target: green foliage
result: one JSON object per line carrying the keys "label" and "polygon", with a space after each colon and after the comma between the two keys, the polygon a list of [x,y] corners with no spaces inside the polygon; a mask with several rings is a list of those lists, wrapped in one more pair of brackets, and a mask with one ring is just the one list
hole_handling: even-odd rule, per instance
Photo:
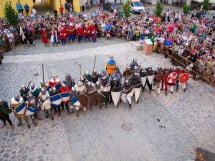
{"label": "green foliage", "polygon": [[155,15],[159,17],[161,17],[161,16],[163,9],[163,5],[159,2],[156,3]]}
{"label": "green foliage", "polygon": [[130,5],[130,1],[128,0],[123,4],[122,8],[125,16],[127,19],[130,15],[130,11],[131,9]]}
{"label": "green foliage", "polygon": [[186,15],[190,14],[190,9],[191,9],[189,5],[184,5],[183,8],[183,13]]}
{"label": "green foliage", "polygon": [[4,10],[5,18],[6,18],[9,25],[13,25],[14,26],[18,24],[18,15],[14,9],[12,8],[11,1],[8,2],[8,0],[5,4]]}
{"label": "green foliage", "polygon": [[210,6],[209,2],[210,4],[210,0],[204,0],[202,4],[203,9],[202,7],[202,9],[206,11],[210,10],[209,9],[209,4]]}

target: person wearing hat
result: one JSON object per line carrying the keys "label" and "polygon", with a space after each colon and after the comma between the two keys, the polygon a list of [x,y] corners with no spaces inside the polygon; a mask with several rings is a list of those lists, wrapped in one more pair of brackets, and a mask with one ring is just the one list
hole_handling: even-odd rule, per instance
{"label": "person wearing hat", "polygon": [[112,75],[117,67],[116,61],[115,61],[113,56],[112,55],[106,65],[106,72],[110,75],[108,76]]}
{"label": "person wearing hat", "polygon": [[11,120],[10,119],[9,115],[11,112],[11,110],[10,110],[7,102],[2,100],[0,100],[0,121],[1,119],[3,123],[2,127],[6,126],[6,122],[8,122],[10,124],[12,131],[14,129],[14,125],[13,125]]}

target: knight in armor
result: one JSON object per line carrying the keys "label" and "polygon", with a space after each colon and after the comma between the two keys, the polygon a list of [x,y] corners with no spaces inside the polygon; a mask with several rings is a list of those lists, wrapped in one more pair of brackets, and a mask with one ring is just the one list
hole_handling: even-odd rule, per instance
{"label": "knight in armor", "polygon": [[93,82],[87,82],[86,86],[87,90],[87,93],[91,93],[95,91],[96,90],[95,85]]}
{"label": "knight in armor", "polygon": [[6,122],[8,122],[10,124],[12,131],[14,129],[14,125],[13,125],[11,120],[10,119],[9,115],[11,112],[11,110],[10,110],[7,102],[2,100],[0,100],[0,121],[1,119],[3,123],[2,127],[6,126]]}
{"label": "knight in armor", "polygon": [[30,87],[30,92],[33,96],[37,98],[39,95],[41,89],[40,88],[36,88],[35,85],[36,84],[32,84]]}
{"label": "knight in armor", "polygon": [[[28,97],[28,101],[27,99],[26,104],[27,108],[33,107],[37,109],[38,110],[37,106],[37,102],[35,97],[30,93]],[[37,124],[35,121],[35,118],[37,118],[37,113],[30,115],[30,117],[29,117],[31,120],[34,126],[38,125]]]}
{"label": "knight in armor", "polygon": [[[23,120],[27,123],[27,127],[30,128],[30,126],[28,118],[25,114],[26,113],[19,114],[19,110],[18,112],[16,109],[21,107],[21,106],[24,102],[23,98],[21,96],[17,95],[18,96],[14,96],[11,100],[11,107],[13,110],[15,116],[18,120],[19,121],[18,126],[21,126],[22,124],[22,120]],[[24,108],[23,109],[24,111]]]}
{"label": "knight in armor", "polygon": [[131,107],[131,103],[132,105],[131,98],[133,95],[133,87],[130,81],[129,80],[125,80],[123,87],[123,91],[121,96],[121,100],[122,98],[123,102],[128,103],[129,107],[130,109]]}
{"label": "knight in armor", "polygon": [[109,82],[108,77],[104,77],[106,76],[102,77],[100,85],[100,89],[102,93],[105,97],[105,104],[107,105],[108,102],[110,102],[110,94],[111,86]]}
{"label": "knight in armor", "polygon": [[[171,94],[173,94],[174,90],[175,82],[171,82],[171,83],[166,80],[167,81],[167,85],[169,88]],[[168,68],[169,74],[173,72],[173,69],[171,67],[169,70]],[[168,90],[168,89],[167,88],[167,90]]]}
{"label": "knight in armor", "polygon": [[[69,102],[69,98],[68,100],[63,100],[61,104],[63,111],[65,106],[69,115],[70,115],[69,104],[68,106]],[[70,91],[69,87],[65,84],[63,83],[61,87],[60,88],[60,93],[63,93],[70,92]]]}
{"label": "knight in armor", "polygon": [[74,88],[75,83],[74,78],[73,80],[70,74],[67,74],[65,78],[64,82],[69,88],[70,90],[73,86]]}
{"label": "knight in armor", "polygon": [[137,60],[133,59],[133,61],[130,65],[130,70],[133,70],[131,71],[135,70],[136,69],[134,68],[139,66],[137,62]]}
{"label": "knight in armor", "polygon": [[149,89],[149,83],[148,85],[146,81],[147,79],[147,75],[148,75],[146,70],[144,69],[146,68],[141,68],[140,71],[140,76],[142,84],[143,90],[145,90],[145,86],[147,85]]}
{"label": "knight in armor", "polygon": [[47,119],[50,115],[51,119],[55,119],[54,118],[51,113],[50,108],[51,110],[51,104],[49,100],[50,96],[49,92],[44,88],[42,88],[40,93],[38,97],[40,105],[41,105],[41,109],[44,110],[45,110],[46,116]]}
{"label": "knight in armor", "polygon": [[[121,83],[117,77],[115,77],[115,79],[114,77],[112,81],[111,79],[110,86],[111,84],[111,89],[110,102],[113,102],[116,107],[118,107],[118,102],[120,99],[120,98],[122,87]],[[114,92],[116,94],[117,92],[117,95],[113,95]],[[117,102],[116,100],[117,98]]]}
{"label": "knight in armor", "polygon": [[116,76],[115,79],[114,77],[112,81],[111,79],[111,90],[115,88],[121,88],[121,84],[118,78]]}
{"label": "knight in armor", "polygon": [[87,88],[86,87],[83,83],[84,82],[79,81],[77,85],[76,84],[74,88],[75,94],[80,95],[85,94],[87,92]]}
{"label": "knight in armor", "polygon": [[[62,115],[61,114],[60,105],[56,105],[52,103],[51,106],[53,110],[54,108],[54,114],[58,113],[58,116]],[[57,89],[54,87],[53,86],[50,90],[50,96],[54,96],[58,94],[59,93]]]}
{"label": "knight in armor", "polygon": [[111,76],[112,81],[114,79],[112,78],[116,78],[121,82],[122,77],[122,73],[121,73],[119,68],[117,68],[119,67],[115,68],[115,70]]}
{"label": "knight in armor", "polygon": [[29,88],[28,88],[24,85],[22,85],[20,91],[20,96],[25,100],[23,101],[27,101],[28,96],[29,92]]}
{"label": "knight in armor", "polygon": [[55,87],[57,91],[58,89],[59,91],[59,89],[61,85],[61,81],[56,75],[52,75],[54,76],[50,79],[49,84],[50,87]]}
{"label": "knight in armor", "polygon": [[147,73],[147,77],[146,82],[150,92],[151,91],[152,91],[153,82],[154,78],[154,72],[152,68],[153,67],[149,67],[147,68],[146,69]]}
{"label": "knight in armor", "polygon": [[163,73],[163,69],[161,68],[157,68],[157,70],[155,72],[155,84],[157,89],[157,93],[159,96],[160,92],[160,91],[162,87]]}
{"label": "knight in armor", "polygon": [[92,82],[92,77],[87,70],[86,71],[83,77],[84,77],[84,80],[87,81]]}
{"label": "knight in armor", "polygon": [[92,81],[94,84],[98,81],[99,75],[95,69],[92,74]]}

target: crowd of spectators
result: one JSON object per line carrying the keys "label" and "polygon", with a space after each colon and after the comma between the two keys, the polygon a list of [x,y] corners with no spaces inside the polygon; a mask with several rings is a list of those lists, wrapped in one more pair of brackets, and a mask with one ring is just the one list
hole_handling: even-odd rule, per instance
{"label": "crowd of spectators", "polygon": [[[213,81],[215,81],[215,17],[207,18],[207,12],[199,11],[192,14],[191,18],[189,18],[180,11],[171,11],[167,10],[160,18],[154,15],[150,12],[144,12],[139,15],[130,17],[127,19],[116,11],[113,15],[105,11],[101,11],[98,7],[94,12],[89,13],[77,14],[68,10],[64,13],[59,15],[47,12],[46,14],[39,14],[33,8],[31,16],[23,16],[22,12],[19,13],[19,25],[15,27],[9,26],[2,21],[0,23],[0,44],[1,50],[5,49],[7,51],[13,48],[16,41],[23,40],[23,32],[27,42],[32,39],[32,42],[36,38],[41,38],[41,31],[45,28],[48,32],[48,38],[51,39],[51,32],[54,28],[60,38],[60,33],[64,28],[66,30],[68,26],[75,25],[75,41],[78,37],[78,31],[87,32],[87,27],[93,25],[96,29],[96,37],[107,36],[110,34],[110,38],[117,37],[130,41],[138,41],[139,43],[143,43],[145,39],[150,39],[153,43],[153,48],[154,52],[163,52],[162,48],[168,48],[170,52],[174,52],[190,61],[192,64],[197,64],[202,73],[208,73],[213,75]],[[64,46],[69,38],[67,37]],[[61,41],[59,38],[58,43]],[[78,29],[82,28],[82,30]]]}

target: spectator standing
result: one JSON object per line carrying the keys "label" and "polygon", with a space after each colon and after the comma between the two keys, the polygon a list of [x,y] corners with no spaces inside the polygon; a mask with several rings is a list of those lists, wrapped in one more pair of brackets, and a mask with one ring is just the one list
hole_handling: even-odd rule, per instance
{"label": "spectator standing", "polygon": [[62,5],[59,7],[59,11],[61,15],[62,16],[63,16],[64,8]]}
{"label": "spectator standing", "polygon": [[29,13],[29,7],[27,3],[26,3],[24,7],[27,17]]}

